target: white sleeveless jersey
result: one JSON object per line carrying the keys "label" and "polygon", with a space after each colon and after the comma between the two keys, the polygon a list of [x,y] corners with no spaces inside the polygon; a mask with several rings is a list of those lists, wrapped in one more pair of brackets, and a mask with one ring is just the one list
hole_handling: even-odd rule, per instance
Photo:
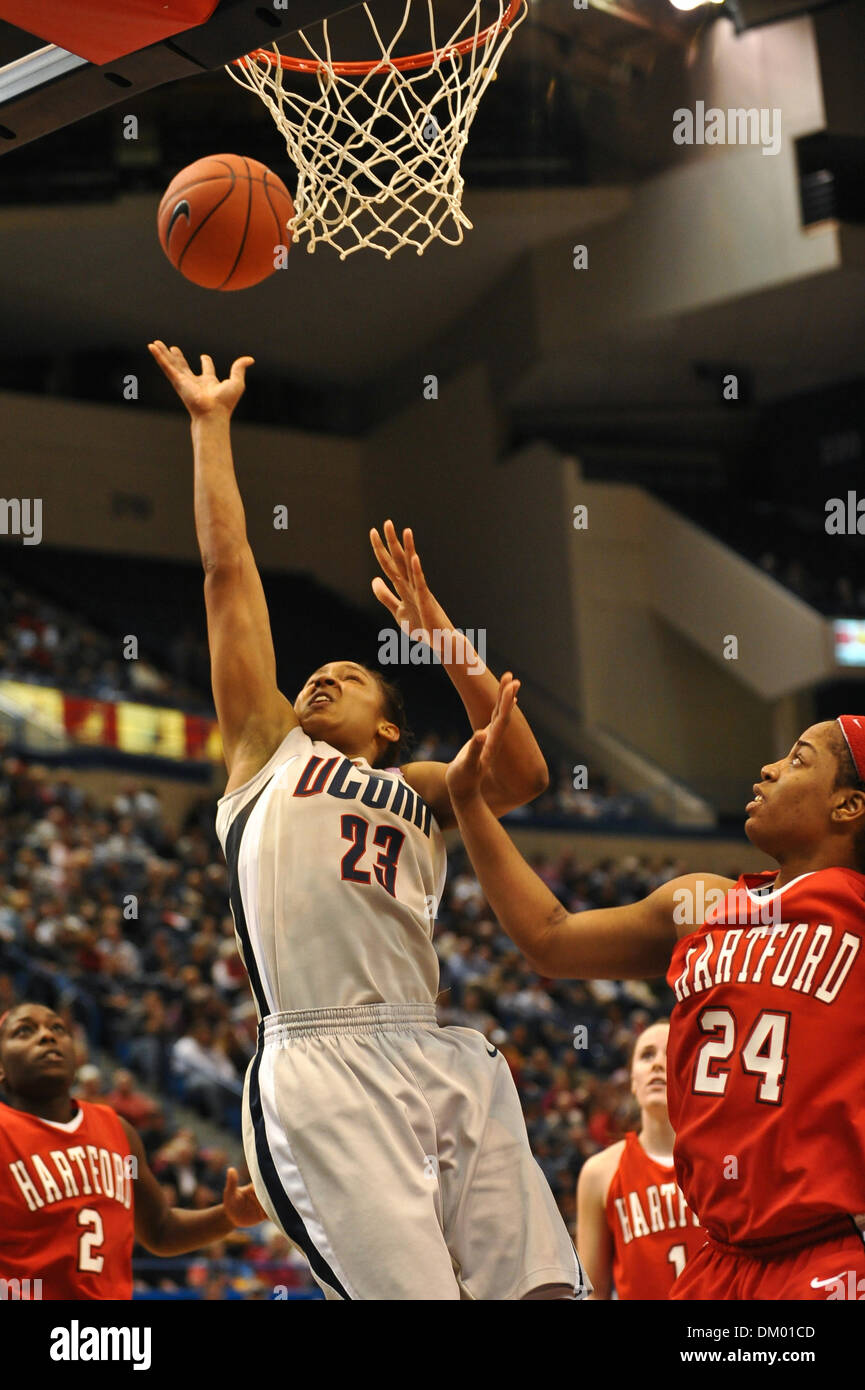
{"label": "white sleeveless jersey", "polygon": [[349,1007],[369,1003],[434,1002],[439,982],[438,960],[432,942],[434,919],[445,881],[446,855],[443,837],[430,808],[396,770],[373,769],[365,759],[351,761],[328,743],[312,740],[298,725],[290,731],[267,763],[254,777],[218,802],[216,830],[228,864],[231,911],[260,1018],[274,1013]]}

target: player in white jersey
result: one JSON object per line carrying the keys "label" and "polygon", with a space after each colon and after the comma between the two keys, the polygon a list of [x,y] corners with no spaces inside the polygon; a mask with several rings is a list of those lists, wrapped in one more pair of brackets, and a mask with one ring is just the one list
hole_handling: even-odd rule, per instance
{"label": "player in white jersey", "polygon": [[[195,459],[195,521],[203,561],[214,696],[229,774],[216,826],[228,863],[231,909],[260,1019],[258,1049],[247,1075],[243,1112],[245,1153],[258,1197],[272,1218],[305,1254],[326,1297],[336,1299],[499,1299],[584,1297],[588,1290],[575,1250],[542,1172],[532,1157],[513,1079],[502,1056],[475,1030],[438,1027],[434,1013],[439,971],[431,932],[446,873],[442,829],[454,823],[443,763],[419,762],[389,768],[403,731],[398,695],[379,673],[352,661],[333,661],[312,674],[293,704],[277,689],[275,657],[264,595],[249,543],[231,455],[229,425],[251,358],[237,359],[227,380],[219,381],[207,356],[196,376],[178,350],[156,341],[149,349],[190,411]],[[393,590],[379,577],[372,588],[399,624],[434,638],[454,631],[426,584],[411,534],[385,524],[386,545],[372,532],[374,550]],[[546,783],[546,766],[522,715],[510,720],[496,777],[483,792],[496,815],[534,798]],[[470,646],[453,642],[442,660],[475,728],[488,724],[498,699],[498,683]]]}

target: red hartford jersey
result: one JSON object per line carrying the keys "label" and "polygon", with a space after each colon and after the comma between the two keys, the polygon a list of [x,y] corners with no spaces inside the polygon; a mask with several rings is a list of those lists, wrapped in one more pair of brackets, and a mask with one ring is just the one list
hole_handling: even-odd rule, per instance
{"label": "red hartford jersey", "polygon": [[775,871],[742,876],[700,927],[677,942],[667,979],[676,996],[668,1045],[668,1101],[671,1124],[676,1132],[675,1163],[680,1186],[711,1237],[723,1243],[745,1246],[813,1233],[816,1240],[848,1215],[865,1214],[865,951],[865,875],[847,868],[832,868],[804,874],[776,892],[757,897],[755,890],[774,881]]}
{"label": "red hartford jersey", "polygon": [[133,1160],[127,1136],[115,1112],[107,1106],[77,1101],[78,1111],[70,1122],[61,1124],[43,1120],[0,1103],[0,1279],[7,1281],[5,1288],[25,1289],[30,1298],[74,1300],[129,1299],[132,1293],[131,1259],[134,1236]]}
{"label": "red hartford jersey", "polygon": [[705,1242],[705,1233],[688,1207],[677,1184],[673,1166],[663,1165],[646,1153],[637,1134],[632,1132],[626,1136],[619,1163],[608,1188],[605,1210],[614,1245],[613,1280],[620,1300],[665,1300],[687,1261]]}

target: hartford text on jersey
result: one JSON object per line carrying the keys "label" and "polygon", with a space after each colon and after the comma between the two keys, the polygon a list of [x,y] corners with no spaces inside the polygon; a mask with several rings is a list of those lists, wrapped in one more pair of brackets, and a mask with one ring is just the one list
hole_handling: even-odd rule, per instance
{"label": "hartford text on jersey", "polygon": [[7,1165],[23,1198],[31,1212],[66,1198],[95,1194],[113,1198],[128,1210],[132,1199],[131,1181],[136,1175],[135,1155],[122,1155],[97,1146],[81,1144],[51,1151],[47,1157],[53,1166],[53,1172],[47,1160],[35,1152],[27,1159],[21,1158]]}
{"label": "hartford text on jersey", "polygon": [[615,1208],[620,1221],[624,1243],[629,1244],[633,1239],[648,1235],[652,1232],[682,1228],[690,1225],[699,1226],[699,1220],[688,1208],[684,1197],[674,1180],[660,1184],[649,1184],[645,1189],[645,1201],[648,1212],[648,1221],[638,1192],[633,1190],[626,1194],[630,1217],[623,1197],[615,1197]]}
{"label": "hartford text on jersey", "polygon": [[835,1000],[844,984],[861,947],[861,937],[849,931],[840,932],[826,923],[801,923],[730,929],[717,938],[710,932],[687,952],[684,968],[673,986],[678,1001],[718,985],[732,982],[760,984],[766,971],[766,982],[778,987],[786,987],[829,1004]]}

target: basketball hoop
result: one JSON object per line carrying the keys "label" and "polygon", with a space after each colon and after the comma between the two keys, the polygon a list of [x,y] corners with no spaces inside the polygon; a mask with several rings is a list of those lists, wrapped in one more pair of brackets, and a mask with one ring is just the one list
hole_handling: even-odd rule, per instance
{"label": "basketball hoop", "polygon": [[[379,56],[363,61],[334,60],[328,20],[322,22],[318,49],[304,30],[297,31],[309,57],[287,57],[276,48],[256,50],[226,68],[233,79],[262,99],[286,141],[289,157],[298,169],[294,216],[287,225],[293,239],[312,253],[321,241],[334,247],[342,259],[362,248],[378,249],[388,260],[399,248],[413,246],[419,256],[434,238],[458,246],[472,225],[461,208],[464,183],[459,166],[477,108],[517,25],[527,16],[527,0],[471,0],[472,9],[443,43],[437,39],[433,0],[404,0],[403,18],[392,40],[384,41],[368,5],[362,4]],[[431,46],[426,52],[394,56],[413,10],[427,12]],[[296,90],[285,85],[286,72],[304,76]]]}

